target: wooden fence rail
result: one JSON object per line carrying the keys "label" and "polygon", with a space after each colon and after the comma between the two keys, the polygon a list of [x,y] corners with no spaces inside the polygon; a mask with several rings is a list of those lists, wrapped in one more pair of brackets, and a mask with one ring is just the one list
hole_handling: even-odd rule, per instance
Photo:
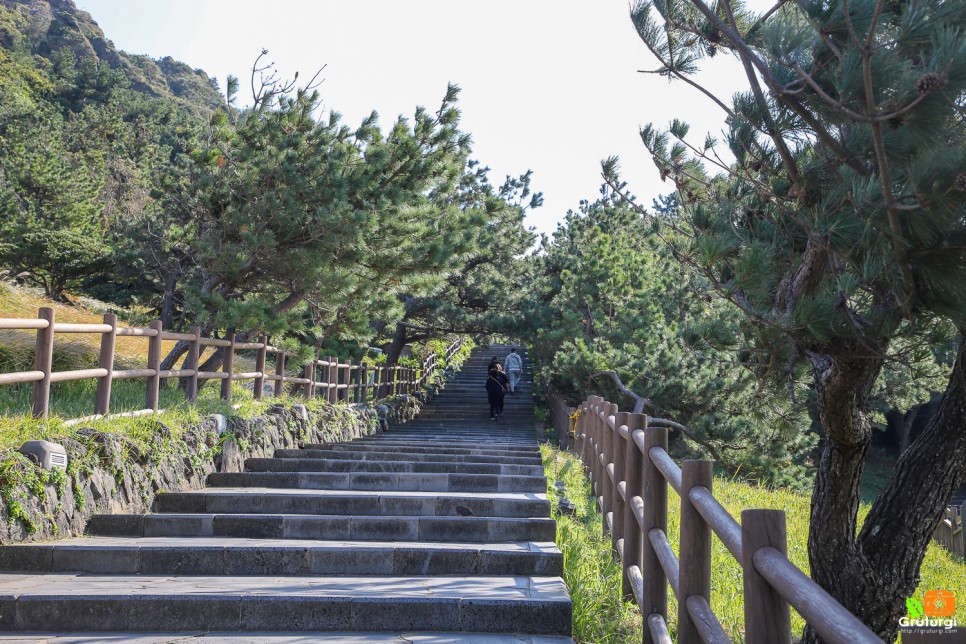
{"label": "wooden fence rail", "polygon": [[[712,461],[686,460],[680,468],[667,452],[667,428],[647,426],[647,415],[620,412],[617,406],[592,395],[578,407],[574,449],[583,459],[602,515],[604,532],[610,534],[615,556],[622,560],[624,594],[641,608],[644,624],[644,643],[670,643],[667,625],[669,586],[678,600],[678,641],[684,644],[732,642],[710,606],[712,581],[711,536],[716,535],[743,568],[745,643],[750,644],[779,644],[791,642],[790,605],[830,644],[870,644],[883,642],[872,631],[786,558],[785,512],[778,510],[744,510],[739,524],[713,496]],[[676,491],[680,499],[680,549],[675,554],[667,538],[668,485]]]}
{"label": "wooden fence rail", "polygon": [[[189,333],[164,332],[160,321],[155,320],[146,328],[118,327],[116,314],[105,314],[101,324],[56,323],[54,308],[40,308],[37,319],[0,318],[0,330],[36,330],[34,370],[0,374],[0,385],[32,382],[32,412],[35,417],[46,418],[49,414],[52,383],[89,379],[97,379],[93,415],[76,419],[70,422],[89,421],[109,415],[113,380],[144,379],[146,383],[145,409],[118,415],[135,416],[159,412],[160,381],[169,378],[187,378],[186,397],[189,402],[195,402],[200,381],[219,379],[222,400],[230,401],[232,381],[253,380],[253,395],[256,400],[263,399],[266,381],[272,382],[274,395],[281,396],[286,384],[300,385],[304,398],[325,397],[331,404],[339,401],[363,403],[371,397],[380,398],[416,393],[433,378],[440,367],[434,353],[427,357],[418,368],[397,365],[393,367],[371,366],[340,361],[337,357],[316,358],[305,365],[299,375],[286,375],[286,357],[292,354],[271,345],[267,337],[261,337],[255,342],[236,342],[234,333],[226,333],[224,338],[203,337],[199,326],[192,326]],[[53,370],[55,334],[100,334],[100,346],[97,368],[57,372]],[[144,337],[147,341],[147,368],[122,370],[115,369],[115,343],[118,336]],[[184,341],[189,343],[187,355],[182,369],[161,370],[162,340]],[[200,356],[206,346],[224,349],[223,368],[219,371],[199,371]],[[238,350],[256,351],[255,372],[234,372],[235,355]],[[459,349],[461,341],[457,340],[446,349],[446,364]],[[273,370],[268,370],[268,357],[274,355]]]}

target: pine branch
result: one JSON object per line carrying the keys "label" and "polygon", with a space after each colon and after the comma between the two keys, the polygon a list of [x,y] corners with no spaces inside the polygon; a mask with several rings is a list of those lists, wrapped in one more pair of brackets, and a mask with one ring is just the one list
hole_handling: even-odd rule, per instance
{"label": "pine branch", "polygon": [[[678,430],[689,439],[705,448],[714,460],[722,464],[727,464],[728,462],[715,447],[706,440],[700,438],[687,426],[672,420],[660,418],[656,418],[648,416],[647,423],[649,427],[655,427],[664,426],[673,428]],[[745,449],[735,446],[728,446],[732,450]]]}
{"label": "pine branch", "polygon": [[609,377],[614,383],[619,393],[630,398],[635,402],[632,413],[642,413],[645,408],[653,409],[653,405],[650,400],[639,395],[625,386],[615,371],[611,370],[603,370],[595,373],[589,376],[589,380],[595,379],[601,377]]}

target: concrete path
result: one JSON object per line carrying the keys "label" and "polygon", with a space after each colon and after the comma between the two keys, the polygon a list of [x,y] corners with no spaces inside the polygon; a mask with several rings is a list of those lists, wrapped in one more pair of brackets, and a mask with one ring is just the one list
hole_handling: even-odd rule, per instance
{"label": "concrete path", "polygon": [[467,364],[416,420],[382,434],[353,441],[276,451],[274,458],[248,459],[245,473],[212,474],[204,491],[159,494],[154,515],[95,515],[88,527],[89,537],[0,547],[0,643],[7,642],[299,642],[377,642],[557,644],[570,641],[572,607],[562,579],[562,557],[553,542],[555,534],[536,440],[529,378],[517,396],[508,396],[502,419],[490,422],[484,388],[486,364],[491,355],[506,356],[506,347],[476,349]]}

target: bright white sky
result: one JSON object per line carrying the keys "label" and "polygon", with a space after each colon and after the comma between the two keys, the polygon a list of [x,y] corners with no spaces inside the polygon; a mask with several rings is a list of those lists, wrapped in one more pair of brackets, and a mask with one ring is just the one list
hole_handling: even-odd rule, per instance
{"label": "bright white sky", "polygon": [[[169,55],[218,78],[222,89],[229,73],[242,79],[241,102],[247,98],[251,64],[264,46],[284,77],[299,71],[304,79],[324,64],[322,92],[326,108],[341,112],[352,126],[375,108],[385,129],[400,112],[410,116],[417,105],[436,108],[449,81],[461,86],[462,129],[473,134],[475,157],[492,168],[491,181],[499,186],[505,175],[534,170],[534,188],[545,193],[545,205],[529,214],[528,223],[540,232],[552,232],[568,209],[577,209],[580,199],[596,199],[601,182],[600,160],[618,154],[629,188],[649,207],[652,198],[672,190],[671,183],[661,183],[637,132],[647,122],[665,125],[675,116],[693,124],[692,132],[700,141],[707,130],[718,137],[723,123],[717,108],[690,87],[636,71],[657,66],[633,29],[626,0],[406,0],[76,0],[120,49],[157,58]],[[727,97],[741,86],[732,62],[718,55],[703,75],[704,83]]]}

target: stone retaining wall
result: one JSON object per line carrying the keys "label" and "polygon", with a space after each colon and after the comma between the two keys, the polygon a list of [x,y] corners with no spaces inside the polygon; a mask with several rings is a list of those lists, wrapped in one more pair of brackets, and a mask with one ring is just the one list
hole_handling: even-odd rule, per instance
{"label": "stone retaining wall", "polygon": [[301,405],[272,407],[262,416],[252,419],[212,417],[178,435],[159,423],[146,451],[126,436],[88,429],[77,430],[76,437],[59,440],[68,453],[68,470],[45,471],[18,453],[0,462],[0,545],[81,535],[93,513],[143,513],[151,511],[156,493],[163,491],[183,491],[202,488],[208,475],[214,472],[241,472],[248,457],[271,457],[277,448],[293,448],[305,443],[321,443],[348,440],[383,430],[390,425],[412,419],[419,411],[419,399],[405,397],[373,407],[324,405],[314,414]]}

